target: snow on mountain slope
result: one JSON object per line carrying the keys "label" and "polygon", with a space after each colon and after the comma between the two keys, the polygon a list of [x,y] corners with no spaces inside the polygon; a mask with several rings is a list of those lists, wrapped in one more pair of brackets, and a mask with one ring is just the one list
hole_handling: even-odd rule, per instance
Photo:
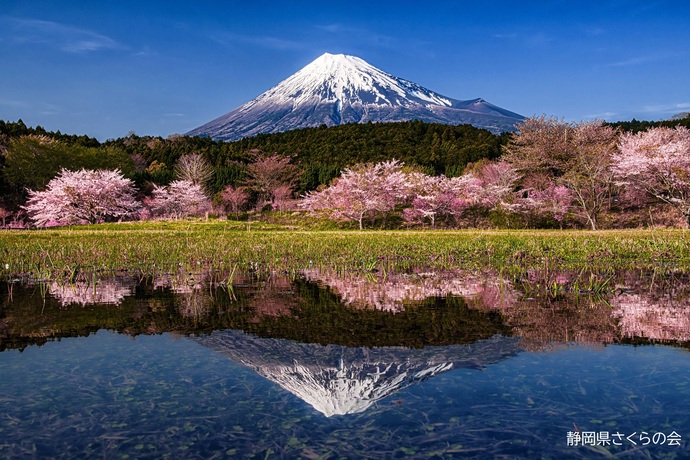
{"label": "snow on mountain slope", "polygon": [[235,330],[226,330],[195,338],[197,342],[230,358],[234,361],[251,368],[257,373],[298,397],[326,416],[351,414],[362,412],[377,402],[402,389],[452,369],[463,368],[480,369],[491,364],[513,357],[521,350],[518,344],[518,339],[499,336],[469,344],[427,347],[420,349],[410,349],[402,347],[357,348],[334,345],[325,346],[311,343],[301,343],[284,339],[263,338]]}
{"label": "snow on mountain slope", "polygon": [[334,55],[326,53],[296,73],[251,101],[206,124],[191,131],[186,135],[208,136],[215,139],[234,140],[262,133],[279,132],[325,124],[329,126],[351,123],[406,121],[417,119],[422,121],[449,124],[470,124],[496,133],[514,130],[515,124],[523,120],[522,116],[491,104],[480,98],[467,101],[457,100],[440,95],[417,84],[391,75],[354,56]]}

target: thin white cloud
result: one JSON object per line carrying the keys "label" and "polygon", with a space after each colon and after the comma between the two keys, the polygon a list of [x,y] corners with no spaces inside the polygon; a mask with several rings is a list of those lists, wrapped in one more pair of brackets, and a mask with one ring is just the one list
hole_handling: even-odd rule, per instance
{"label": "thin white cloud", "polygon": [[649,63],[672,59],[677,59],[685,56],[687,53],[667,52],[657,52],[657,53],[632,57],[619,61],[608,64],[607,67],[623,67],[641,65]]}
{"label": "thin white cloud", "polygon": [[602,28],[594,27],[592,28],[588,28],[584,30],[585,35],[592,37],[596,37],[602,35],[606,33],[606,30]]}
{"label": "thin white cloud", "polygon": [[159,53],[147,47],[133,53],[132,56],[139,58],[147,58],[160,55],[159,54]]}
{"label": "thin white cloud", "polygon": [[496,33],[498,34],[494,34],[493,37],[499,39],[510,39],[508,40],[516,39],[518,38],[518,34],[514,33]]}
{"label": "thin white cloud", "polygon": [[61,109],[60,108],[56,106],[51,104],[47,104],[45,108],[41,110],[40,109],[40,114],[43,115],[58,115],[62,113],[63,113]]}
{"label": "thin white cloud", "polygon": [[515,43],[519,46],[523,46],[529,48],[545,48],[549,46],[553,43],[554,39],[553,37],[541,31],[531,32],[527,33],[521,32],[517,32],[495,33],[491,35],[492,38]]}
{"label": "thin white cloud", "polygon": [[29,104],[23,101],[6,99],[0,98],[0,106],[4,106],[12,108],[28,108]]}
{"label": "thin white cloud", "polygon": [[646,113],[674,114],[680,111],[687,111],[690,107],[690,103],[674,103],[670,104],[649,105],[643,107],[638,111]]}
{"label": "thin white cloud", "polygon": [[610,67],[621,67],[639,65],[654,61],[658,59],[653,56],[639,56],[620,61],[611,63],[606,66]]}
{"label": "thin white cloud", "polygon": [[609,120],[620,115],[619,113],[615,112],[601,112],[603,113],[589,115],[585,115],[584,119],[589,120]]}
{"label": "thin white cloud", "polygon": [[690,102],[682,102],[680,103],[676,103],[649,105],[638,107],[632,107],[628,108],[623,112],[615,114],[615,116],[607,117],[605,118],[609,120],[629,120],[633,118],[640,120],[663,120],[668,119],[677,114],[690,111]]}
{"label": "thin white cloud", "polygon": [[9,17],[0,17],[0,35],[6,40],[18,45],[27,44],[41,45],[57,49],[69,53],[86,53],[105,50],[114,50],[125,48],[115,40],[99,33],[55,22],[36,19],[28,19]]}
{"label": "thin white cloud", "polygon": [[224,32],[217,32],[210,35],[209,38],[223,45],[234,45],[238,44],[247,45],[254,45],[262,48],[282,50],[289,49],[302,49],[305,47],[302,43],[292,40],[279,37],[264,35],[247,35]]}
{"label": "thin white cloud", "polygon": [[335,33],[350,32],[355,30],[355,29],[341,25],[343,24],[333,23],[332,24],[316,25],[316,29],[326,32],[331,33]]}

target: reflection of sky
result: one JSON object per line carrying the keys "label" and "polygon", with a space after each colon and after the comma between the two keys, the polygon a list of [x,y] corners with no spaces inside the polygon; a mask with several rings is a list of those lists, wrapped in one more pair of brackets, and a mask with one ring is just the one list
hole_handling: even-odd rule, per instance
{"label": "reflection of sky", "polygon": [[547,352],[524,352],[481,369],[455,369],[403,389],[369,407],[366,411],[345,417],[326,418],[292,394],[221,355],[184,338],[175,338],[168,334],[132,337],[101,331],[88,337],[66,339],[21,351],[13,350],[0,353],[0,427],[3,433],[0,457],[19,458],[35,445],[40,456],[79,458],[97,454],[104,457],[157,458],[263,457],[281,454],[291,459],[315,454],[326,457],[334,452],[348,458],[406,456],[428,457],[432,452],[450,452],[449,457],[469,451],[470,458],[588,458],[588,449],[566,447],[566,433],[577,428],[584,431],[639,432],[676,431],[682,435],[681,447],[660,446],[611,448],[616,455],[626,451],[625,458],[657,458],[666,453],[681,457],[688,451],[690,424],[690,360],[686,351],[662,346],[611,346],[595,349],[575,346]]}

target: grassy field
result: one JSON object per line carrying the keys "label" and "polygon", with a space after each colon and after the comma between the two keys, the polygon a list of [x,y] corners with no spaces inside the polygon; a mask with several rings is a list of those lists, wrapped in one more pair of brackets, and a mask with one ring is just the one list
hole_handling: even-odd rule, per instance
{"label": "grassy field", "polygon": [[399,270],[414,266],[440,269],[492,267],[505,270],[548,267],[561,268],[581,267],[602,270],[618,268],[659,268],[665,270],[690,270],[690,234],[680,230],[554,231],[465,230],[459,231],[411,231],[303,230],[274,224],[213,221],[163,221],[110,224],[24,231],[0,231],[0,273],[5,277],[30,277],[35,278],[72,277],[79,273],[127,271],[150,275],[162,272],[209,269],[229,272],[233,270],[297,271],[306,267],[316,266],[339,270]]}

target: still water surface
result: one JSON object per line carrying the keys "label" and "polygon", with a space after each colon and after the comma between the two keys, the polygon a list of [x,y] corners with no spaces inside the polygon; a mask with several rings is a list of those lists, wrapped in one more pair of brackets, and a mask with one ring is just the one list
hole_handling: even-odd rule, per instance
{"label": "still water surface", "polygon": [[690,440],[690,304],[686,275],[625,272],[605,275],[579,272],[529,273],[508,279],[492,272],[476,273],[337,274],[313,272],[293,276],[235,277],[232,284],[216,274],[180,274],[156,278],[90,278],[69,283],[3,283],[0,294],[0,458],[605,458],[613,454],[625,458],[689,458]]}

